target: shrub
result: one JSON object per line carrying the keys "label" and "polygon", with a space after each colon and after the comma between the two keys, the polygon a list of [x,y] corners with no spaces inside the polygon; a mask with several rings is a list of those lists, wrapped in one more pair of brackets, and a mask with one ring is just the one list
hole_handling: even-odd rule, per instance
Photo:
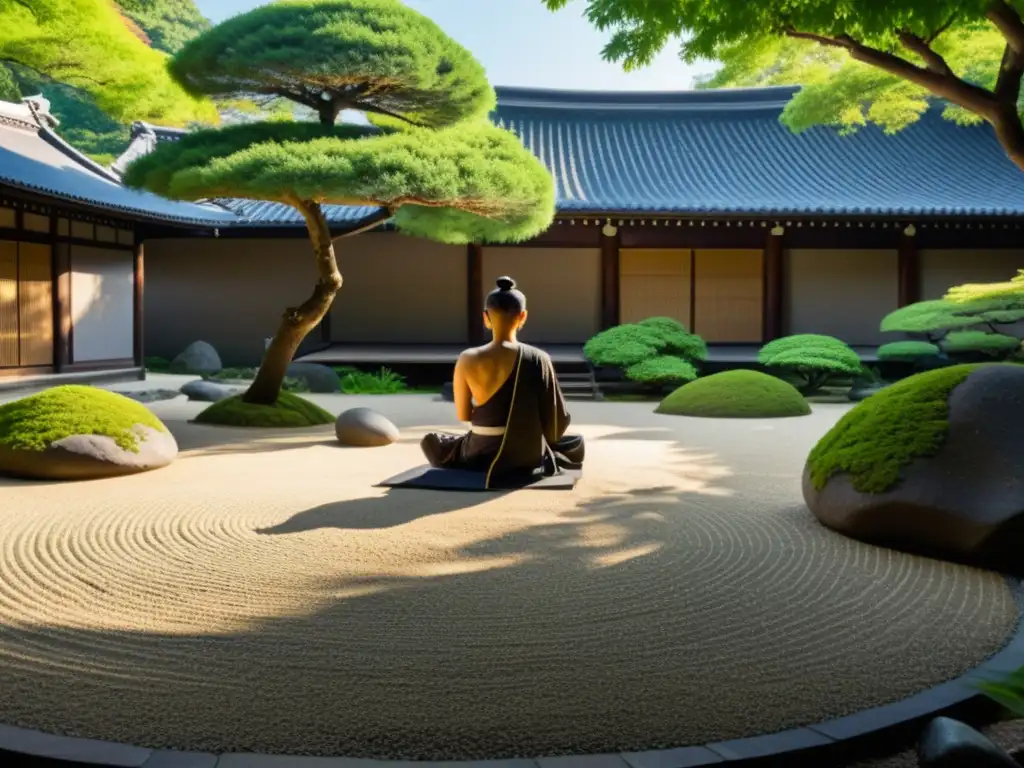
{"label": "shrub", "polygon": [[817,392],[834,376],[859,376],[863,370],[862,362],[856,352],[842,341],[830,336],[814,334],[799,334],[775,340],[762,347],[759,353],[759,362],[767,368],[795,377],[799,380],[799,390],[805,396]]}
{"label": "shrub", "polygon": [[682,323],[667,317],[652,317],[638,323],[624,324],[605,330],[591,338],[584,346],[584,355],[594,365],[621,368],[630,380],[650,385],[693,380],[698,374],[695,364],[708,358],[706,343],[697,335],[689,332]]}
{"label": "shrub", "polygon": [[404,377],[387,368],[383,367],[376,373],[370,373],[354,370],[344,375],[341,381],[341,391],[346,394],[397,394],[408,390]]}
{"label": "shrub", "polygon": [[1003,359],[1008,353],[1014,352],[1020,347],[1021,343],[1019,339],[1005,334],[974,330],[963,330],[949,333],[942,342],[943,350],[950,355],[959,355],[975,353]]}
{"label": "shrub", "polygon": [[680,387],[665,398],[656,410],[657,413],[703,417],[728,418],[766,418],[800,416],[809,414],[811,410],[803,396],[791,385],[777,378],[761,372],[737,369],[716,374],[702,378]]}
{"label": "shrub", "polygon": [[692,364],[678,357],[664,355],[636,363],[625,370],[626,377],[633,381],[646,384],[682,382],[692,381],[698,377],[698,372]]}
{"label": "shrub", "polygon": [[931,342],[915,340],[907,340],[884,344],[878,348],[877,353],[880,360],[890,362],[905,362],[917,365],[929,360],[938,359],[943,353],[939,346]]}
{"label": "shrub", "polygon": [[854,489],[866,493],[882,493],[898,483],[902,468],[915,459],[934,455],[942,446],[948,427],[948,399],[950,394],[978,365],[959,365],[917,374],[883,389],[847,412],[810,452],[807,464],[812,485],[820,490],[834,474],[848,473]]}
{"label": "shrub", "polygon": [[171,362],[163,357],[154,356],[144,358],[144,366],[146,370],[155,373],[169,373],[171,369]]}
{"label": "shrub", "polygon": [[287,392],[281,392],[274,405],[264,405],[248,403],[243,400],[242,395],[234,396],[213,404],[196,416],[195,422],[202,424],[245,427],[305,427],[333,423],[335,419],[333,415],[308,400]]}

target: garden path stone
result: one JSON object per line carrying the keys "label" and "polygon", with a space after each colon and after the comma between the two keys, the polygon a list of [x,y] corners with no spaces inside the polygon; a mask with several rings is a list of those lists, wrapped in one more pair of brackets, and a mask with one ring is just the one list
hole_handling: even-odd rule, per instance
{"label": "garden path stone", "polygon": [[391,421],[381,414],[369,408],[361,407],[349,409],[341,413],[336,420],[335,429],[336,435],[340,443],[347,446],[362,447],[374,447],[388,445],[396,442],[399,437],[399,430]]}

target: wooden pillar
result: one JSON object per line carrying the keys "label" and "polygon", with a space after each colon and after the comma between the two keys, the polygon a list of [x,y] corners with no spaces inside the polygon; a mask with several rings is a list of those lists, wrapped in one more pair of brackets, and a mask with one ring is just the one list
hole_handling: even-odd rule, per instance
{"label": "wooden pillar", "polygon": [[140,233],[135,232],[136,242],[133,255],[133,274],[134,278],[133,287],[133,354],[135,366],[144,366],[144,244],[139,241]]}
{"label": "wooden pillar", "polygon": [[475,345],[483,344],[485,340],[485,331],[482,318],[484,306],[482,263],[483,248],[478,244],[470,244],[467,249],[467,337],[470,344]]}
{"label": "wooden pillar", "polygon": [[619,325],[620,299],[620,235],[618,229],[613,225],[609,223],[603,227],[600,239],[601,261],[601,328],[606,329]]}
{"label": "wooden pillar", "polygon": [[72,361],[72,336],[73,332],[71,312],[71,272],[70,245],[55,241],[56,216],[52,224],[54,236],[51,242],[51,274],[53,329],[53,368],[56,373],[61,373]]}
{"label": "wooden pillar", "polygon": [[898,306],[902,307],[921,301],[921,274],[919,253],[913,225],[906,228],[900,235],[898,247]]}
{"label": "wooden pillar", "polygon": [[768,342],[784,336],[784,276],[783,272],[784,252],[784,230],[780,226],[769,231],[764,251],[763,310],[763,341]]}

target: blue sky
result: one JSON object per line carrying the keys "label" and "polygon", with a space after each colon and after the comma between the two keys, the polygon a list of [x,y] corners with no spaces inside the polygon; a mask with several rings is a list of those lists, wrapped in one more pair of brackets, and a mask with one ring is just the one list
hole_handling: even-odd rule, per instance
{"label": "blue sky", "polygon": [[[687,66],[678,59],[676,50],[666,49],[652,65],[640,71],[625,74],[619,65],[603,61],[599,55],[607,37],[592,28],[582,16],[584,2],[576,0],[560,13],[550,13],[539,0],[405,0],[407,4],[435,20],[448,34],[471,50],[485,66],[492,84],[592,90],[679,90],[691,87],[694,75],[712,70],[712,65]],[[195,0],[201,12],[215,22],[265,3],[265,0]]]}

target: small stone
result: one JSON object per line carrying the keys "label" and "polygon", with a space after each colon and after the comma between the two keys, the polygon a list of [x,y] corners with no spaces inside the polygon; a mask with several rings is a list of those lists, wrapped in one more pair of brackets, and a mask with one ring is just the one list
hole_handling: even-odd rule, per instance
{"label": "small stone", "polygon": [[211,375],[220,372],[223,368],[221,360],[214,347],[205,341],[196,341],[191,344],[171,362],[171,372],[196,375]]}
{"label": "small stone", "polygon": [[918,768],[1020,768],[1020,764],[978,731],[963,723],[946,717],[939,717],[932,720],[926,728],[918,745]]}
{"label": "small stone", "polygon": [[305,382],[311,393],[330,394],[338,394],[341,389],[341,380],[337,373],[331,368],[320,363],[290,363],[287,372],[287,377],[299,379]]}
{"label": "small stone", "polygon": [[208,381],[196,380],[183,385],[179,393],[186,395],[192,401],[215,403],[241,393],[241,389],[226,386]]}
{"label": "small stone", "polygon": [[358,447],[374,447],[388,445],[396,442],[399,438],[399,430],[392,422],[382,415],[368,408],[361,407],[347,410],[341,413],[336,420],[335,429],[339,442],[344,445]]}
{"label": "small stone", "polygon": [[454,402],[454,389],[453,382],[448,382],[443,385],[441,393],[442,400],[449,402]]}

